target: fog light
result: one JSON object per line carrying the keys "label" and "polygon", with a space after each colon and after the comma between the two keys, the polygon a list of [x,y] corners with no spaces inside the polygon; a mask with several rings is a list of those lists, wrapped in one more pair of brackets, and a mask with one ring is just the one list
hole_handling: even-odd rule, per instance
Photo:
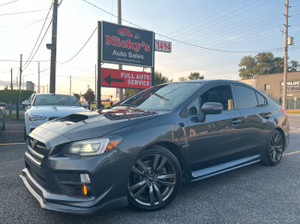
{"label": "fog light", "polygon": [[80,177],[81,183],[91,183],[90,178],[88,174],[80,174]]}
{"label": "fog light", "polygon": [[82,185],[82,191],[85,196],[86,196],[88,192],[87,189],[86,185]]}

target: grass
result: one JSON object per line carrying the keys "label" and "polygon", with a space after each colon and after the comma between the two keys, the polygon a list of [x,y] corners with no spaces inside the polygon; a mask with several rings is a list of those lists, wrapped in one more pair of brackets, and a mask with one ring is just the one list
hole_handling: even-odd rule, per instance
{"label": "grass", "polygon": [[289,109],[285,111],[288,113],[300,113],[300,110],[298,109]]}

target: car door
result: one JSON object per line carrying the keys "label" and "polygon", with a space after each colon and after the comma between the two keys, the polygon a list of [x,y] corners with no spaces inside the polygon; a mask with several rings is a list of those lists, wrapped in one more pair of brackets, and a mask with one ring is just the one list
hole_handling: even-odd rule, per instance
{"label": "car door", "polygon": [[268,120],[271,115],[268,110],[266,99],[260,94],[255,90],[250,87],[244,85],[234,84],[233,86],[233,90],[236,103],[236,108],[240,111],[241,117],[241,123],[243,130],[243,136],[242,140],[243,144],[243,156],[251,156],[261,154],[261,152],[264,148],[264,145],[269,132],[270,132],[270,128],[268,128]]}
{"label": "car door", "polygon": [[[210,88],[194,100],[186,109],[186,114],[187,124],[185,128],[188,140],[191,169],[194,171],[220,164],[237,159],[241,149],[242,130],[240,120],[240,112],[234,108],[234,102],[230,85],[221,85]],[[200,122],[198,119],[198,108],[206,102],[218,102],[223,104],[223,110],[221,114],[207,114],[204,122]]]}

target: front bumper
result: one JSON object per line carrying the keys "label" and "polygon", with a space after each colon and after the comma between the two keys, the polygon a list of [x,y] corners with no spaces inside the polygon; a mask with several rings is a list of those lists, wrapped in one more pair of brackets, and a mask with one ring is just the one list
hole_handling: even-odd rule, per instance
{"label": "front bumper", "polygon": [[29,191],[36,199],[39,203],[42,208],[48,210],[67,213],[78,214],[82,215],[91,214],[105,209],[119,207],[123,207],[128,205],[127,196],[120,197],[112,200],[105,203],[99,203],[109,192],[111,189],[103,193],[100,197],[96,199],[94,198],[82,199],[65,196],[62,195],[52,194],[45,189],[32,177],[27,168],[25,168],[19,176],[22,180]]}
{"label": "front bumper", "polygon": [[[25,167],[19,175],[28,190],[37,200],[43,209],[67,213],[80,214],[91,214],[101,210],[126,206],[128,205],[127,196],[127,180],[130,170],[130,164],[128,155],[116,149],[101,155],[92,157],[81,157],[77,156],[67,157],[61,157],[55,150],[59,151],[57,147],[50,148],[39,143],[39,150],[34,151],[30,144],[30,136],[25,149]],[[81,173],[90,175],[91,183],[86,184],[89,190],[89,194],[85,195],[78,193],[77,188],[83,185],[79,177]]]}

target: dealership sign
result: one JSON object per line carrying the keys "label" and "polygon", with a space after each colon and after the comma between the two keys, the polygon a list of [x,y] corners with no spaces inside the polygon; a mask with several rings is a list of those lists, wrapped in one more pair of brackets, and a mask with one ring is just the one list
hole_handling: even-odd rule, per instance
{"label": "dealership sign", "polygon": [[[300,90],[300,81],[298,80],[294,81],[287,81],[287,86],[286,84],[287,90],[287,92],[299,92]],[[283,82],[281,82],[281,92],[283,92]]]}
{"label": "dealership sign", "polygon": [[106,68],[102,68],[101,71],[101,80],[102,86],[107,87],[129,88],[144,89],[151,87],[151,73],[122,70],[110,69]]}
{"label": "dealership sign", "polygon": [[151,67],[153,66],[154,34],[153,32],[120,25],[106,22],[103,21],[102,24],[102,33],[101,31],[102,39],[101,53],[102,62],[109,63],[123,64],[140,66]]}

